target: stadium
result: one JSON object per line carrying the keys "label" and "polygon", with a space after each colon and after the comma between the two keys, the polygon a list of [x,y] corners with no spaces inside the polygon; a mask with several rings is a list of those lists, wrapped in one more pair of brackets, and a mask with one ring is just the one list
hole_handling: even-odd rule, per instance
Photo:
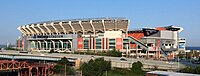
{"label": "stadium", "polygon": [[98,51],[96,52],[106,51],[114,49],[118,50],[122,52],[131,56],[138,57],[142,57],[159,58],[168,56],[169,57],[173,58],[177,55],[179,48],[179,33],[184,29],[181,27],[171,26],[151,28],[144,28],[136,30],[128,30],[130,25],[130,20],[126,18],[121,18],[115,17],[113,18],[98,18],[76,19],[71,19],[51,21],[41,22],[28,24],[28,25],[19,26],[17,29],[22,33],[22,37],[19,37],[17,41],[17,48],[20,50],[35,51],[44,52],[48,52],[51,50],[61,52],[88,51]]}

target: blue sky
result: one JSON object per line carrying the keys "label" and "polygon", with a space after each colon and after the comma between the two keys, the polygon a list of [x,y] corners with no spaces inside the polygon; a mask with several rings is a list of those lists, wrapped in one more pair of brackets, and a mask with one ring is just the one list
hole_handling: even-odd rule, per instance
{"label": "blue sky", "polygon": [[184,37],[187,38],[187,45],[190,46],[199,46],[200,44],[200,37],[199,33],[200,25],[200,0],[144,0],[91,0],[1,0],[0,3],[0,44],[5,44],[7,41],[12,43],[13,45],[16,41],[16,40],[21,34],[17,29],[18,26],[25,25],[31,23],[43,21],[54,20],[66,19],[83,18],[109,17],[125,17],[131,20],[131,24],[129,28],[132,29],[136,29],[144,27],[153,27],[164,26],[173,24],[174,25],[180,26],[184,28],[184,30],[180,35],[180,37]]}

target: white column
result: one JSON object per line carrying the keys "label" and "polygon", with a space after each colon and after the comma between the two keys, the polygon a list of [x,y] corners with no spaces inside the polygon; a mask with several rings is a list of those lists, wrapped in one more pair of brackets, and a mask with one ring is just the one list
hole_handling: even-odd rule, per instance
{"label": "white column", "polygon": [[55,42],[52,40],[51,40],[53,44],[53,48],[55,51]]}
{"label": "white column", "polygon": [[71,47],[71,51],[73,46],[72,45],[72,41],[68,40],[71,46],[70,49]]}
{"label": "white column", "polygon": [[126,37],[128,37],[128,29],[130,24],[130,20],[128,20],[128,25],[126,31]]}
{"label": "white column", "polygon": [[22,29],[26,31],[28,33],[26,34],[31,34],[28,30],[24,29],[27,27],[23,26],[22,25]]}
{"label": "white column", "polygon": [[75,34],[75,30],[72,25],[70,20],[69,22],[68,22],[73,31],[73,34]]}
{"label": "white column", "polygon": [[91,48],[89,49],[93,49],[93,38],[91,36],[91,43],[90,41],[91,45],[90,43]]}
{"label": "white column", "polygon": [[62,40],[58,40],[61,42],[61,47],[62,49],[61,50],[63,51],[63,41]]}
{"label": "white column", "polygon": [[104,20],[102,20],[102,24],[104,28],[104,33],[106,31],[105,26]]}
{"label": "white column", "polygon": [[[106,38],[104,36],[104,46],[103,46],[105,50],[107,45],[109,48],[109,45],[108,46],[109,43],[108,41],[108,44],[106,44]],[[105,23],[103,19],[102,21],[102,24],[104,28],[104,33],[106,31],[105,27]]]}
{"label": "white column", "polygon": [[95,37],[95,29],[93,25],[92,20],[90,20],[90,23],[92,27],[94,33],[93,34]]}
{"label": "white column", "polygon": [[44,35],[46,33],[40,26],[40,24],[37,24],[37,26],[41,31]]}
{"label": "white column", "polygon": [[138,45],[136,43],[136,57],[138,58],[139,57],[138,54]]}
{"label": "white column", "polygon": [[62,22],[59,22],[59,24],[62,28],[65,34],[67,33],[66,29],[63,27]]}
{"label": "white column", "polygon": [[49,33],[50,35],[52,33],[50,29],[47,27],[47,26],[45,22],[43,25],[47,30]]}
{"label": "white column", "polygon": [[41,43],[42,42],[38,41],[39,45],[40,48],[37,49],[41,49]]}
{"label": "white column", "polygon": [[58,34],[58,31],[55,27],[53,21],[51,24],[52,28],[53,27],[57,34]]}
{"label": "white column", "polygon": [[106,47],[107,45],[109,48],[109,38],[108,40],[108,44],[106,44],[106,38],[104,36],[103,40],[104,38],[104,46],[103,46],[105,50],[107,50]]}
{"label": "white column", "polygon": [[21,32],[22,32],[23,36],[25,34],[29,34],[27,32],[23,31],[21,27],[16,28]]}
{"label": "white column", "polygon": [[48,45],[47,41],[44,40],[46,47],[45,49],[47,50],[48,49]]}
{"label": "white column", "polygon": [[31,46],[32,48],[30,49],[35,49],[35,41],[32,41],[33,46]]}
{"label": "white column", "polygon": [[31,30],[29,25],[26,25],[25,27],[30,30],[31,34],[35,34],[36,33],[32,30]]}
{"label": "white column", "polygon": [[34,24],[31,25],[31,27],[36,31],[36,35],[37,34],[41,33],[34,27]]}
{"label": "white column", "polygon": [[81,23],[83,22],[79,21],[79,25],[81,26],[83,33],[84,36],[85,34],[85,30]]}

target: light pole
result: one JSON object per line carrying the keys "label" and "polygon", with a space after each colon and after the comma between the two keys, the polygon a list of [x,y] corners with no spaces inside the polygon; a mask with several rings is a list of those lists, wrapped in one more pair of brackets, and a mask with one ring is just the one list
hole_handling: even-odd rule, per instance
{"label": "light pole", "polygon": [[178,70],[179,68],[179,55],[178,57]]}
{"label": "light pole", "polygon": [[66,63],[65,66],[65,75],[63,76],[66,76]]}

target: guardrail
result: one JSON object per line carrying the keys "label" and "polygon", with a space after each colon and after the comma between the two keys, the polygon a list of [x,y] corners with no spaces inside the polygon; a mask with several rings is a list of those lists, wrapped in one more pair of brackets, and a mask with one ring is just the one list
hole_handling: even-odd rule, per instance
{"label": "guardrail", "polygon": [[[10,54],[0,54],[0,58],[13,59],[13,60],[18,59],[26,59],[31,60],[29,59],[36,60],[45,60],[54,61],[58,61],[62,58],[60,57],[55,57],[43,56],[29,55],[24,55]],[[67,59],[71,62],[75,62],[75,60],[71,59]]]}
{"label": "guardrail", "polygon": [[[143,64],[143,67],[141,68],[146,69],[154,69],[167,70],[175,70],[179,69],[178,66],[174,66],[169,64],[168,66],[159,65],[155,64],[149,65],[151,64]],[[116,62],[112,61],[111,64],[112,67],[121,68],[131,68],[132,67],[132,63],[122,62]]]}

